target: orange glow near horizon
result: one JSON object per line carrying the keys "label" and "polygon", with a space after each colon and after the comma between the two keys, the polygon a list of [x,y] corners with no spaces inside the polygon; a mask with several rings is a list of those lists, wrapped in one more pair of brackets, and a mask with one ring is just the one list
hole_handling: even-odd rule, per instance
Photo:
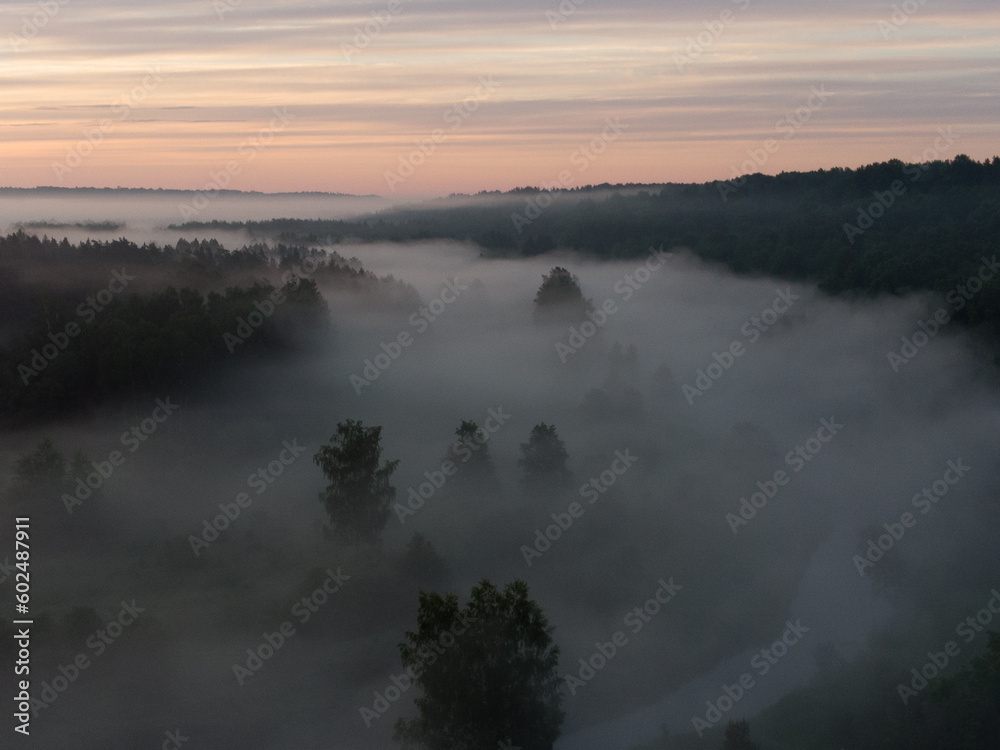
{"label": "orange glow near horizon", "polygon": [[[729,178],[751,164],[764,173],[858,165],[894,158],[920,158],[944,127],[958,136],[944,159],[963,153],[981,160],[999,152],[1000,10],[964,10],[957,2],[926,5],[897,25],[885,10],[833,10],[821,19],[793,6],[724,3],[681,14],[636,1],[626,13],[592,0],[558,23],[545,16],[559,6],[519,5],[486,11],[456,8],[440,0],[369,3],[364,9],[346,2],[272,8],[254,0],[180,3],[169,10],[75,5],[68,0],[39,27],[39,5],[5,6],[0,11],[4,64],[0,70],[0,186],[30,187],[43,185],[199,189],[226,181],[229,188],[269,192],[308,191],[417,196],[559,184],[695,182]],[[772,138],[776,143],[763,161],[751,159]],[[620,122],[620,132],[608,132],[608,122]]]}

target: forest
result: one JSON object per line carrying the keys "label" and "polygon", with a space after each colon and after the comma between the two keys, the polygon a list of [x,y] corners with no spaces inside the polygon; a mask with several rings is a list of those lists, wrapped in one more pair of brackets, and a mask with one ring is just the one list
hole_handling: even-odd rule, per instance
{"label": "forest", "polygon": [[[831,293],[871,295],[926,290],[947,293],[968,280],[996,251],[996,238],[1000,230],[1000,157],[978,162],[961,154],[953,159],[911,165],[896,159],[855,169],[839,168],[803,173],[749,174],[736,181],[683,185],[598,185],[566,190],[524,188],[504,193],[490,192],[455,200],[445,199],[410,207],[402,206],[354,221],[275,220],[241,223],[224,222],[188,223],[176,228],[200,229],[245,227],[255,235],[305,242],[336,243],[351,239],[400,242],[442,237],[476,244],[490,257],[528,257],[560,249],[602,259],[627,259],[645,255],[649,247],[684,248],[707,261],[720,263],[740,274],[762,273],[782,278],[808,281]],[[1000,316],[995,277],[956,313],[959,319],[997,335]]]}
{"label": "forest", "polygon": [[[427,750],[584,747],[735,750],[991,748],[1000,733],[1000,595],[995,573],[1000,301],[994,256],[1000,229],[1000,157],[979,163],[963,156],[918,166],[900,162],[691,185],[613,185],[458,196],[342,220],[271,219],[177,225],[170,245],[132,239],[127,221],[76,227],[120,239],[59,240],[55,222],[20,229],[0,238],[0,443],[4,460],[0,507],[6,529],[29,515],[33,525],[38,686],[31,712],[54,747],[87,728],[88,750],[149,744],[177,721],[206,747],[419,747]],[[957,322],[901,370],[885,359],[904,335],[934,318],[936,306]],[[963,459],[973,468],[904,528],[899,504]],[[729,362],[696,401],[686,397],[698,371]],[[864,570],[853,563],[881,533],[893,547]],[[100,713],[109,700],[118,701],[127,732]],[[614,723],[641,709],[642,737]],[[3,609],[4,656],[13,657],[11,619]],[[215,235],[247,239],[228,248]],[[762,309],[776,322],[754,326]]]}

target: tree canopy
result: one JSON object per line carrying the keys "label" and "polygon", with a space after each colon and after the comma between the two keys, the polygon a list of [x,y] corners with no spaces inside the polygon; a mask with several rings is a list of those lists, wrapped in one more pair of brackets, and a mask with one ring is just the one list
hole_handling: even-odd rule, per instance
{"label": "tree canopy", "polygon": [[517,579],[502,591],[485,579],[472,589],[469,603],[459,608],[457,596],[420,592],[416,632],[408,632],[399,647],[403,664],[424,694],[415,700],[418,717],[396,721],[396,737],[406,747],[426,750],[496,750],[499,743],[529,750],[551,750],[563,723],[561,680],[557,673],[559,650],[552,637],[553,630],[538,604],[530,598],[527,584]]}
{"label": "tree canopy", "polygon": [[376,544],[390,514],[389,508],[396,495],[396,488],[389,483],[391,476],[398,466],[399,460],[382,462],[381,426],[365,427],[362,422],[349,419],[337,425],[337,431],[330,439],[330,444],[322,445],[314,457],[314,462],[321,467],[330,484],[320,495],[329,516],[333,538],[350,543]]}
{"label": "tree canopy", "polygon": [[565,268],[557,266],[552,269],[549,274],[545,275],[534,299],[534,321],[539,322],[579,322],[584,319],[587,312],[593,310],[592,302],[584,298],[578,279]]}
{"label": "tree canopy", "polygon": [[554,484],[559,485],[567,484],[571,476],[567,466],[568,454],[555,426],[541,423],[534,426],[527,442],[520,445],[522,456],[518,462],[525,472],[525,481],[531,486]]}
{"label": "tree canopy", "polygon": [[[914,164],[893,160],[852,168],[746,175],[735,180],[699,184],[595,185],[550,192],[553,204],[527,226],[515,227],[511,219],[539,189],[521,188],[503,194],[491,193],[486,204],[399,207],[372,217],[348,221],[286,219],[245,224],[250,232],[305,239],[321,235],[333,241],[351,238],[398,241],[436,237],[476,243],[494,257],[531,256],[542,250],[557,249],[600,259],[641,258],[653,247],[682,248],[705,260],[722,263],[738,273],[757,273],[814,282],[830,293],[870,294],[931,290],[946,293],[964,283],[995,251],[1000,195],[1000,157],[977,161],[960,154],[953,159]],[[955,314],[957,319],[1000,336],[1000,277],[995,276]],[[879,199],[898,181],[900,193],[883,213]],[[564,268],[548,286],[555,293],[565,283]]]}

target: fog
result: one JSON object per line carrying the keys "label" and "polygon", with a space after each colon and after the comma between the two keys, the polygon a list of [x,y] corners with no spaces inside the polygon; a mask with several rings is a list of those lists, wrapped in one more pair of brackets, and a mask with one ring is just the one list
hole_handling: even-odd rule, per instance
{"label": "fog", "polygon": [[[419,309],[381,309],[327,288],[332,327],[314,346],[279,359],[246,358],[231,375],[183,393],[160,395],[180,405],[107,481],[100,497],[66,513],[59,498],[37,511],[39,531],[34,606],[58,619],[78,603],[93,606],[106,621],[132,598],[145,609],[130,638],[111,645],[32,725],[39,747],[150,747],[178,727],[196,748],[392,748],[392,722],[414,713],[412,688],[368,728],[360,715],[402,670],[396,644],[415,626],[418,587],[455,592],[463,603],[476,582],[524,579],[554,627],[562,674],[580,677],[580,662],[622,630],[628,642],[564,701],[566,719],[558,750],[596,750],[651,741],[664,725],[681,734],[769,646],[797,621],[808,630],[724,718],[751,716],[817,674],[817,651],[830,643],[842,659],[866,660],[868,639],[906,619],[918,652],[935,645],[997,581],[986,578],[975,556],[996,548],[1000,400],[994,375],[972,338],[951,328],[937,335],[897,372],[888,359],[942,301],[929,296],[851,300],[827,297],[811,287],[763,277],[741,277],[697,261],[680,248],[621,263],[597,263],[565,254],[518,260],[488,260],[474,245],[431,241],[411,244],[336,245],[329,249],[414,285],[424,303]],[[381,551],[342,548],[323,540],[322,474],[311,458],[345,418],[382,426],[383,458],[401,461],[393,479],[399,504],[443,465],[462,419],[484,425],[492,413],[503,421],[487,441],[500,486],[447,482],[411,514],[391,514]],[[2,470],[48,435],[67,456],[79,449],[98,462],[123,445],[119,436],[157,408],[152,397],[0,436]],[[176,198],[66,203],[4,198],[4,221],[124,221],[112,235],[175,242]],[[592,336],[532,321],[533,299],[544,275],[557,265],[568,267],[604,318]],[[232,668],[290,615],[290,605],[324,578],[313,569],[341,571],[351,578],[242,686]],[[541,495],[523,486],[519,447],[539,422],[557,426],[575,480],[568,490]],[[247,477],[277,459],[287,441],[305,448],[208,549],[195,556],[189,538],[248,485]],[[864,576],[853,556],[915,505],[910,500],[960,460],[970,468]],[[335,218],[373,209],[368,204],[307,197],[266,205],[272,215]],[[404,551],[414,532],[423,533],[448,563],[444,577],[407,569]],[[73,643],[47,647],[39,637],[37,679],[50,680],[74,655]],[[261,208],[219,197],[199,220],[261,218]],[[574,501],[584,510],[540,555],[524,554]],[[678,589],[636,632],[625,617],[660,590],[662,580]],[[778,473],[787,478],[755,512],[740,516],[741,505]],[[582,487],[603,474],[615,481],[591,503]],[[635,348],[634,361],[608,358],[615,344]],[[623,472],[608,471],[623,453],[634,458]],[[405,331],[413,344],[386,354]],[[234,250],[238,234],[217,236]]]}
{"label": "fog", "polygon": [[[239,193],[231,191],[208,192],[169,190],[72,189],[54,188],[32,190],[0,188],[3,210],[0,216],[0,229],[8,233],[21,224],[48,223],[63,225],[108,223],[127,225],[131,239],[135,233],[190,221],[204,222],[219,221],[243,222],[266,218],[347,219],[393,206],[393,201],[375,196],[357,196],[315,193],[293,194]],[[106,230],[114,237],[121,236],[121,229]],[[67,235],[73,241],[75,232]]]}

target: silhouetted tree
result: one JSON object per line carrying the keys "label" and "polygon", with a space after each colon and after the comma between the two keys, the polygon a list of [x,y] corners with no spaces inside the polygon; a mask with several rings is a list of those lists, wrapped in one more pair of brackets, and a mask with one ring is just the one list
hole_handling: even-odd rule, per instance
{"label": "silhouetted tree", "polygon": [[381,427],[364,428],[362,421],[348,420],[337,425],[337,433],[331,437],[331,444],[322,446],[314,457],[314,462],[321,467],[330,484],[320,495],[330,518],[334,538],[348,542],[376,543],[389,516],[389,508],[397,491],[390,483],[390,478],[400,461],[380,463],[382,454]]}
{"label": "silhouetted tree", "polygon": [[745,720],[729,721],[726,727],[723,744],[721,750],[760,750],[759,745],[753,742],[750,738],[750,731],[748,722]]}
{"label": "silhouetted tree", "polygon": [[329,307],[321,293],[315,280],[301,277],[292,274],[282,288],[282,292],[289,312],[288,317],[293,318],[296,322],[315,325],[325,325],[329,314]]}
{"label": "silhouetted tree", "polygon": [[559,437],[554,425],[541,423],[532,428],[528,442],[520,445],[522,456],[518,462],[525,472],[525,481],[530,485],[548,484],[563,485],[568,483],[570,475],[567,465],[568,455],[563,442]]}
{"label": "silhouetted tree", "polygon": [[420,715],[413,719],[399,719],[395,724],[396,736],[405,748],[416,747],[426,750],[496,750],[499,742],[528,750],[551,750],[563,723],[561,680],[557,673],[559,649],[552,640],[552,630],[539,605],[529,598],[528,587],[523,581],[514,581],[501,592],[486,579],[472,589],[469,603],[461,609],[456,596],[422,592],[419,597],[418,631],[405,633],[405,642],[399,645],[402,661],[424,694],[415,700]]}
{"label": "silhouetted tree", "polygon": [[460,471],[468,470],[468,472],[483,477],[495,477],[495,470],[488,445],[488,434],[474,422],[463,420],[454,433],[458,439],[452,444],[450,459],[458,464]]}
{"label": "silhouetted tree", "polygon": [[579,322],[585,319],[586,312],[594,310],[592,303],[584,297],[577,278],[566,269],[561,267],[554,267],[548,275],[543,275],[543,281],[535,296],[534,321],[539,322]]}

